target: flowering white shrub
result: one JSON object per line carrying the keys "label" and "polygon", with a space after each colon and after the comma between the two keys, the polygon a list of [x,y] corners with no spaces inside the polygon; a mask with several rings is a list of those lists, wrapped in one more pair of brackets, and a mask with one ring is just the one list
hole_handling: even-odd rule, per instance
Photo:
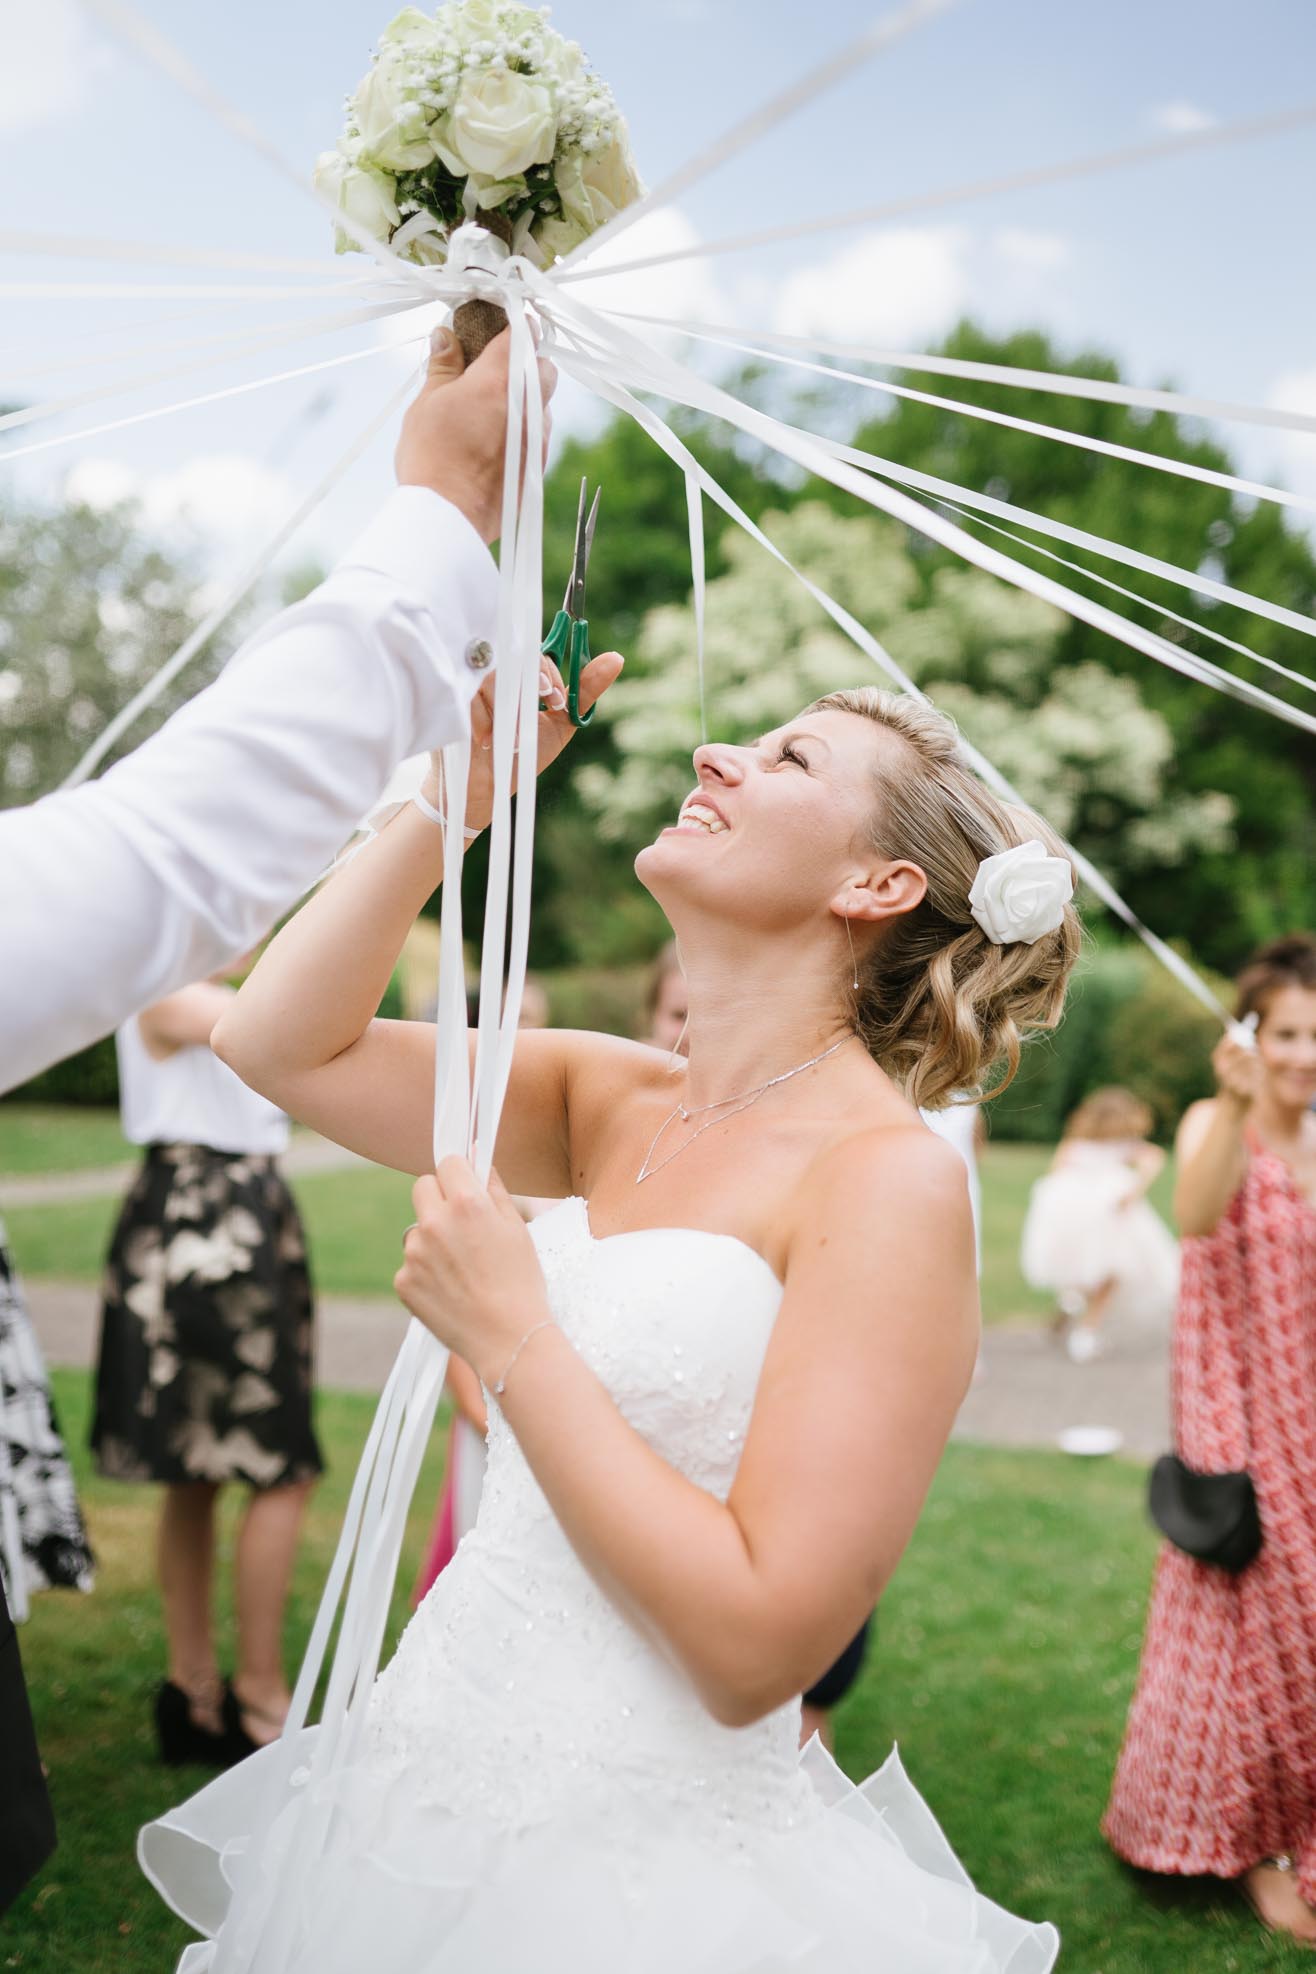
{"label": "flowering white shrub", "polygon": [[[1066,622],[1059,611],[976,570],[945,567],[923,586],[902,529],[882,518],[840,516],[820,502],[806,501],[761,523],[786,556],[872,631],[935,701],[1059,831],[1075,836],[1120,883],[1142,870],[1181,866],[1196,854],[1228,852],[1234,845],[1234,802],[1223,792],[1174,785],[1175,745],[1167,721],[1142,695],[1138,681],[1092,663],[1058,663]],[[786,722],[808,701],[838,687],[883,681],[784,568],[735,531],[725,539],[726,569],[706,585],[706,670],[709,729],[718,738],[742,743]],[[601,704],[598,723],[617,737],[616,765],[591,757],[575,772],[576,785],[606,840],[639,844],[673,816],[693,784],[690,754],[701,732],[693,611],[672,603],[647,613],[626,675]]]}
{"label": "flowering white shrub", "polygon": [[[449,0],[432,16],[408,6],[384,30],[373,66],[347,103],[348,123],[336,149],[322,154],[315,170],[315,184],[356,224],[418,264],[442,264],[449,236],[464,220],[498,211],[510,233],[510,249],[542,267],[563,256],[642,194],[625,123],[607,86],[590,68],[580,47],[549,27],[549,14],[509,0]],[[336,251],[350,251],[357,243],[339,228]]]}

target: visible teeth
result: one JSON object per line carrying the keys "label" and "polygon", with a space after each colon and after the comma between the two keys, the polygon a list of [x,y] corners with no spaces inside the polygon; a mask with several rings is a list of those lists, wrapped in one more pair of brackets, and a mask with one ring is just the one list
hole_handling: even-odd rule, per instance
{"label": "visible teeth", "polygon": [[713,834],[725,832],[727,826],[723,820],[702,804],[690,803],[683,809],[680,820],[682,824],[694,824],[704,828],[709,833]]}

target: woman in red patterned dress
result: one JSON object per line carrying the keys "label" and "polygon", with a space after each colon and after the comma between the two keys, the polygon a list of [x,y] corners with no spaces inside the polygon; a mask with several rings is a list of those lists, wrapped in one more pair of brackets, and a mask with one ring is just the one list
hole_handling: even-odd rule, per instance
{"label": "woman in red patterned dress", "polygon": [[1264,1543],[1255,1561],[1238,1576],[1164,1545],[1158,1566],[1137,1689],[1103,1830],[1114,1849],[1130,1863],[1156,1872],[1236,1878],[1264,1924],[1316,1945],[1316,1114],[1316,939],[1304,936],[1275,941],[1257,954],[1239,978],[1239,1014],[1259,1016],[1254,1050],[1226,1037],[1214,1053],[1219,1094],[1190,1108],[1180,1126],[1175,1208],[1183,1239],[1183,1271],[1174,1345],[1175,1449],[1198,1472],[1249,1469],[1257,1491]]}

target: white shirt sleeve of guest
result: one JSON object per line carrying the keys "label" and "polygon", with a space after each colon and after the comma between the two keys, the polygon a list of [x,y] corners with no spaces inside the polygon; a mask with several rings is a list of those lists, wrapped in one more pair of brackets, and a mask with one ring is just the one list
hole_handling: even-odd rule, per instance
{"label": "white shirt sleeve of guest", "polygon": [[332,861],[403,759],[468,732],[468,704],[488,672],[498,577],[489,551],[464,516],[432,490],[398,488],[325,584],[251,637],[212,684],[136,751],[95,782],[0,814],[0,1091],[111,1030],[136,1011],[248,950]]}

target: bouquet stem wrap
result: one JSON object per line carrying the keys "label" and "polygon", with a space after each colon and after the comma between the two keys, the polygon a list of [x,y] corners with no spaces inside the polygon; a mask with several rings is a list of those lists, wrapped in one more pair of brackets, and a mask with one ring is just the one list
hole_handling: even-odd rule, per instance
{"label": "bouquet stem wrap", "polygon": [[[498,302],[482,297],[460,303],[453,312],[453,328],[461,345],[467,367],[473,363],[492,340],[508,326],[507,312]],[[503,215],[495,211],[484,215],[479,223],[492,238],[510,249],[512,229]]]}

